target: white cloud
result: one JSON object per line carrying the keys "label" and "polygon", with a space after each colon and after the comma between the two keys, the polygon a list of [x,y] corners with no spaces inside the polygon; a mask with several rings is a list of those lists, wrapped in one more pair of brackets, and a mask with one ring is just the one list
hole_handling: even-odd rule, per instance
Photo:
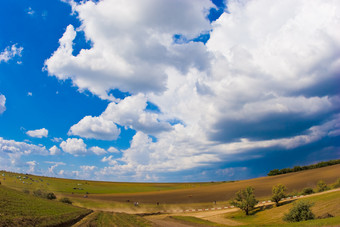
{"label": "white cloud", "polygon": [[60,143],[60,146],[64,152],[71,154],[75,156],[82,155],[84,155],[88,153],[86,146],[86,145],[82,139],[70,138],[67,139],[67,140]]}
{"label": "white cloud", "polygon": [[13,44],[10,48],[10,46],[6,47],[4,51],[0,53],[0,63],[3,62],[7,62],[11,59],[17,56],[20,57],[21,57],[23,49],[23,47],[17,47],[17,44]]}
{"label": "white cloud", "polygon": [[6,101],[6,97],[4,95],[0,95],[0,114],[2,114],[6,109],[5,105]]}
{"label": "white cloud", "polygon": [[50,140],[57,143],[59,143],[63,141],[63,139],[59,137],[55,137]]}
{"label": "white cloud", "polygon": [[28,92],[27,95],[28,96],[32,96],[33,95],[32,92]]}
{"label": "white cloud", "polygon": [[[101,98],[113,100],[102,114],[96,117],[86,116],[70,129],[70,133],[87,138],[105,137],[100,130],[92,130],[91,126],[98,126],[100,121],[137,130],[128,149],[122,150],[122,157],[115,159],[112,155],[101,159],[111,165],[97,171],[97,176],[119,175],[136,179],[145,179],[152,176],[152,172],[162,173],[186,170],[228,160],[231,155],[236,156],[244,152],[262,148],[279,147],[290,149],[314,142],[328,136],[338,135],[339,96],[338,86],[340,63],[340,33],[336,31],[340,25],[340,5],[336,0],[323,1],[287,0],[282,2],[267,0],[242,1],[234,0],[228,1],[228,12],[210,25],[206,19],[206,11],[212,4],[208,1],[152,1],[119,1],[103,0],[96,4],[91,1],[84,3],[71,2],[74,11],[78,13],[82,24],[79,29],[85,32],[85,37],[93,43],[90,49],[81,51],[77,56],[72,56],[72,47],[76,34],[75,27],[68,26],[55,53],[45,63],[47,71],[61,80],[70,79],[81,90],[87,89]],[[211,28],[210,39],[206,45],[192,42],[180,44],[173,42],[172,35],[182,34],[190,39]],[[110,90],[116,88],[133,95],[122,100],[110,98]],[[159,106],[160,112],[146,111],[147,101]],[[150,135],[155,136],[154,142]]]}
{"label": "white cloud", "polygon": [[84,171],[92,171],[98,167],[94,166],[80,166],[80,168]]}
{"label": "white cloud", "polygon": [[69,131],[68,135],[75,135],[80,136],[86,138],[91,138],[103,140],[116,140],[118,137],[120,133],[120,129],[118,129],[116,125],[111,121],[109,121],[100,117],[96,117],[86,116],[80,121],[75,125],[73,125]]}
{"label": "white cloud", "polygon": [[167,122],[159,120],[159,114],[154,112],[146,111],[147,103],[147,98],[142,94],[138,94],[138,95],[126,97],[123,101],[122,99],[118,104],[111,102],[103,113],[98,117],[86,116],[75,125],[73,125],[69,131],[69,135],[77,135],[86,138],[92,138],[104,140],[116,140],[121,130],[116,128],[116,124],[153,135],[172,130],[171,125]]}
{"label": "white cloud", "polygon": [[159,119],[159,114],[153,112],[149,112],[145,110],[147,105],[147,99],[143,94],[138,94],[138,95],[127,97],[123,100],[117,104],[113,102],[111,102],[101,116],[105,119],[112,121],[120,125],[127,127],[150,134],[158,134],[158,133],[171,130],[170,124]]}
{"label": "white cloud", "polygon": [[26,11],[28,15],[32,16],[36,13],[35,12],[31,7],[28,7],[28,9]]}
{"label": "white cloud", "polygon": [[0,164],[2,168],[7,170],[10,171],[22,172],[23,171],[22,167],[27,165],[27,163],[21,160],[22,156],[35,155],[48,155],[48,153],[47,149],[43,146],[39,146],[23,142],[19,142],[12,140],[6,140],[1,137],[0,138]]}
{"label": "white cloud", "polygon": [[110,153],[119,153],[120,151],[114,147],[110,147],[106,150]]}
{"label": "white cloud", "polygon": [[27,172],[30,173],[35,173],[37,164],[39,164],[35,161],[29,161],[25,163],[30,166],[29,167],[29,168]]}
{"label": "white cloud", "polygon": [[48,130],[44,128],[41,129],[33,130],[31,130],[27,131],[26,134],[31,137],[40,138],[49,136],[48,135]]}
{"label": "white cloud", "polygon": [[50,153],[50,155],[59,155],[61,152],[61,150],[55,145],[53,146],[49,149]]}
{"label": "white cloud", "polygon": [[52,164],[48,169],[48,173],[51,174],[53,175],[51,176],[56,176],[57,174],[56,175],[55,170],[58,166],[65,165],[67,164],[63,162],[46,161],[45,162],[45,163]]}
{"label": "white cloud", "polygon": [[93,44],[90,50],[83,50],[76,56],[72,56],[72,43],[77,33],[72,25],[68,26],[63,36],[59,41],[60,45],[51,58],[45,61],[46,68],[50,75],[54,75],[62,80],[69,78],[82,90],[87,89],[103,98],[109,98],[106,92],[114,88],[135,93],[142,92],[159,92],[164,91],[166,87],[165,83],[167,76],[164,72],[166,66],[175,67],[182,71],[186,71],[191,66],[204,67],[207,63],[207,55],[203,44],[191,42],[185,45],[174,44],[172,38],[173,34],[182,34],[190,39],[210,30],[211,26],[206,16],[213,5],[209,0],[192,1],[188,0],[167,0],[160,2],[156,0],[121,1],[107,0],[96,3],[89,1],[78,4],[72,1],[73,8],[79,15],[82,25],[78,28],[86,33],[86,38],[90,40]]}
{"label": "white cloud", "polygon": [[110,165],[116,165],[119,163],[115,160],[114,159],[112,155],[111,155],[107,157],[103,157],[101,161],[104,162],[106,162]]}
{"label": "white cloud", "polygon": [[93,146],[95,147],[91,147],[89,150],[93,152],[94,154],[99,155],[103,155],[107,153],[108,152],[104,149],[97,146]]}

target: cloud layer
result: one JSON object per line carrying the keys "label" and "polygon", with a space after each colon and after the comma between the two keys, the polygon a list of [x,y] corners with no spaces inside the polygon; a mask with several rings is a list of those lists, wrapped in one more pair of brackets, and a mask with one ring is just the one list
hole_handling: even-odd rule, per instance
{"label": "cloud layer", "polygon": [[[339,84],[340,74],[340,34],[337,30],[340,25],[340,6],[337,0],[320,1],[290,0],[279,2],[269,0],[239,1],[229,0],[227,10],[213,24],[208,21],[207,14],[213,5],[210,1],[179,1],[167,0],[121,1],[103,0],[97,3],[90,1],[82,3],[69,2],[82,23],[78,29],[70,24],[59,41],[60,46],[45,63],[47,72],[61,80],[70,79],[80,91],[87,90],[103,99],[112,100],[100,116],[86,116],[70,128],[69,135],[106,140],[116,140],[123,129],[129,128],[136,131],[129,148],[122,151],[122,158],[114,158],[111,154],[101,160],[109,165],[102,169],[92,169],[102,176],[115,173],[133,179],[156,179],[154,172],[161,173],[181,171],[232,161],[231,157],[241,157],[246,152],[254,152],[258,149],[280,147],[287,150],[315,142],[324,138],[338,136],[340,99],[339,90],[334,84]],[[86,154],[86,146],[81,139],[69,139],[60,145],[65,152],[76,154]],[[90,49],[83,49],[74,57],[72,46],[78,31],[83,31],[91,45]],[[206,44],[190,40],[210,31],[210,38]],[[114,88],[132,95],[121,100],[111,94]],[[175,42],[174,35],[179,35],[190,41]],[[158,111],[147,109],[148,103],[156,104]],[[104,155],[104,151],[94,147],[92,152]]]}

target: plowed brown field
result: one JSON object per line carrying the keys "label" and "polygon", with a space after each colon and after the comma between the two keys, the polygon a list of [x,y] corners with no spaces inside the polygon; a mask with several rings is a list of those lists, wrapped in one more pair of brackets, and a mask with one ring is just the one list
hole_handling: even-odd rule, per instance
{"label": "plowed brown field", "polygon": [[[133,201],[137,201],[141,203],[165,203],[170,204],[193,203],[201,203],[217,201],[224,201],[229,200],[234,196],[237,191],[246,187],[251,186],[255,188],[255,194],[258,198],[269,197],[271,194],[272,186],[280,183],[286,185],[288,192],[299,191],[306,187],[312,187],[314,188],[319,180],[323,180],[328,184],[335,182],[340,176],[340,164],[337,165],[287,174],[274,176],[257,178],[253,179],[234,182],[230,182],[195,188],[164,191],[154,192],[134,193],[106,194],[91,194],[91,199],[110,201],[115,201],[124,202],[128,200]],[[81,195],[72,195],[75,197],[81,197]]]}

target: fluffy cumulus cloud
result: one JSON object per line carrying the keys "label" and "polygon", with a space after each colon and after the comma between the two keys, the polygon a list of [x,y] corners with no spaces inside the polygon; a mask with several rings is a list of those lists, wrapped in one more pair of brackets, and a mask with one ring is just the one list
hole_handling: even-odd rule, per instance
{"label": "fluffy cumulus cloud", "polygon": [[48,135],[48,130],[44,128],[40,129],[34,130],[31,130],[27,131],[26,134],[31,137],[40,138],[47,137]]}
{"label": "fluffy cumulus cloud", "polygon": [[5,96],[0,94],[0,114],[2,114],[6,109],[5,105],[6,101],[6,97]]}
{"label": "fluffy cumulus cloud", "polygon": [[9,46],[4,49],[0,54],[0,63],[3,62],[7,62],[12,59],[16,57],[16,56],[21,57],[23,49],[23,47],[18,47],[17,44],[13,44],[12,46]]}
{"label": "fluffy cumulus cloud", "polygon": [[[207,13],[212,5],[211,1],[183,1],[163,0],[123,1],[103,0],[96,3],[89,1],[78,3],[69,1],[81,22],[79,29],[69,25],[59,41],[60,46],[45,63],[46,70],[61,80],[69,79],[81,90],[88,90],[103,99],[112,100],[100,116],[87,116],[70,128],[69,135],[108,140],[117,139],[120,132],[117,125],[123,130],[129,128],[136,131],[129,148],[120,151],[122,156],[116,159],[112,154],[101,159],[109,165],[102,169],[92,169],[97,176],[118,175],[136,180],[157,179],[163,173],[187,170],[230,161],[232,157],[244,156],[244,152],[254,152],[258,149],[280,147],[287,150],[315,142],[327,137],[339,136],[339,127],[340,96],[338,86],[340,78],[340,33],[336,31],[340,25],[340,6],[337,0],[322,1],[290,0],[280,2],[268,0],[229,0],[227,10],[212,24],[207,19]],[[86,153],[87,149],[82,139],[68,139],[59,146],[66,152],[76,154]],[[74,57],[72,46],[78,31],[83,31],[87,40],[91,42],[91,48],[82,50]],[[209,31],[211,36],[206,44],[189,40]],[[132,95],[121,100],[112,96],[114,88]],[[178,43],[173,40],[174,35],[181,35],[190,41]],[[156,112],[146,108],[149,102],[159,107]],[[92,148],[98,153],[104,155],[108,151]],[[229,175],[228,168],[222,174]]]}
{"label": "fluffy cumulus cloud", "polygon": [[99,155],[103,155],[107,153],[108,152],[104,149],[97,146],[93,146],[95,147],[91,147],[89,150],[93,152],[94,154]]}
{"label": "fluffy cumulus cloud", "polygon": [[88,153],[87,147],[83,140],[82,139],[72,138],[68,138],[67,140],[60,143],[60,146],[64,152],[74,155],[74,156],[85,155]]}
{"label": "fluffy cumulus cloud", "polygon": [[55,145],[53,146],[49,149],[50,153],[50,155],[59,155],[61,152],[61,150]]}
{"label": "fluffy cumulus cloud", "polygon": [[70,1],[74,11],[78,13],[82,25],[77,29],[85,32],[86,38],[91,41],[92,47],[87,50],[81,50],[77,56],[72,55],[72,45],[77,33],[75,28],[71,25],[68,26],[63,36],[59,41],[60,46],[45,63],[47,71],[62,80],[70,78],[81,90],[87,89],[103,98],[109,98],[106,91],[114,88],[135,93],[142,92],[153,92],[158,93],[166,90],[166,81],[168,76],[165,72],[166,67],[173,67],[185,73],[192,66],[202,69],[207,67],[208,55],[203,44],[191,42],[186,45],[173,45],[173,35],[180,34],[185,36],[189,39],[211,30],[211,26],[207,18],[208,10],[214,5],[208,0],[191,1],[187,0],[170,0],[160,1],[156,0],[128,1],[119,0],[119,1],[106,0],[95,3],[90,0],[80,4]]}
{"label": "fluffy cumulus cloud", "polygon": [[77,135],[86,138],[91,138],[103,140],[116,140],[120,133],[120,129],[118,129],[114,122],[110,121],[107,120],[101,117],[96,117],[86,116],[69,130],[69,135]]}

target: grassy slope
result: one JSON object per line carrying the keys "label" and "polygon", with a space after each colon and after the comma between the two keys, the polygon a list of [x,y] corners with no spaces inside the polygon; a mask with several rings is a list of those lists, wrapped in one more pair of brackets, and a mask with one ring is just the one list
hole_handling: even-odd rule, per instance
{"label": "grassy slope", "polygon": [[147,227],[151,226],[151,223],[145,219],[136,215],[127,214],[123,213],[103,212],[97,211],[99,212],[94,212],[93,214],[89,215],[90,216],[73,226],[76,227],[84,227],[89,226],[104,227],[109,226],[116,227],[114,226],[121,227],[133,227],[137,226],[142,227]]}
{"label": "grassy slope", "polygon": [[17,191],[8,188],[4,186],[0,185],[0,226],[35,226],[33,225],[44,226],[55,225],[65,223],[70,223],[75,220],[89,213],[91,211],[86,209],[72,206],[56,201],[52,201],[45,199],[39,198]]}
{"label": "grassy slope", "polygon": [[210,183],[212,182],[198,183],[139,183],[117,182],[90,181],[84,180],[80,180],[56,178],[38,176],[6,172],[7,171],[0,171],[0,181],[5,185],[12,188],[21,189],[25,189],[34,190],[38,188],[59,193],[65,193],[84,194],[87,192],[93,194],[106,194],[127,193],[150,192],[169,190],[183,189],[194,188],[213,185],[220,184],[222,182]]}
{"label": "grassy slope", "polygon": [[[293,206],[293,203],[287,203],[282,205],[278,207],[273,206],[269,206],[258,208],[253,211],[251,215],[247,216],[242,212],[240,211],[225,214],[225,219],[231,219],[240,223],[244,223],[240,226],[289,226],[295,227],[312,226],[340,226],[340,191],[338,191],[303,199],[310,201],[315,204],[312,208],[312,212],[314,213],[316,217],[329,213],[335,217],[329,218],[312,220],[294,223],[287,223],[282,220],[284,213],[288,213],[289,209]],[[183,221],[189,224],[200,224],[206,226],[227,226],[228,220],[225,225],[216,223],[199,218],[194,217],[190,216],[172,216],[172,218]]]}
{"label": "grassy slope", "polygon": [[[178,184],[172,183],[128,183],[110,182],[84,181],[33,176],[29,175],[10,173],[5,173],[5,176],[0,179],[4,185],[21,190],[26,189],[32,190],[40,188],[46,191],[52,191],[56,193],[63,194],[74,197],[73,199],[78,202],[79,205],[85,203],[90,207],[95,204],[95,207],[102,208],[109,204],[111,207],[114,203],[119,202],[123,205],[127,200],[132,201],[137,201],[142,204],[148,203],[155,204],[159,201],[161,205],[166,204],[186,204],[205,203],[211,205],[214,200],[218,203],[224,203],[232,198],[238,190],[250,186],[254,186],[256,196],[260,199],[270,199],[272,186],[281,183],[286,185],[289,193],[300,190],[305,187],[315,187],[318,180],[324,180],[327,184],[335,182],[336,179],[340,178],[340,164],[337,165],[276,176],[258,178],[234,182],[198,183],[182,183]],[[90,192],[89,198],[84,199],[82,195],[86,192]],[[24,176],[29,178],[23,180]]]}
{"label": "grassy slope", "polygon": [[227,226],[225,225],[224,225],[216,223],[206,220],[190,216],[172,216],[170,217],[176,220],[183,221],[185,223],[190,224],[194,224],[206,226],[221,227]]}
{"label": "grassy slope", "polygon": [[[289,209],[293,206],[293,203],[288,203],[277,207],[269,206],[265,208],[261,209],[259,208],[254,211],[253,215],[246,216],[243,212],[240,211],[226,214],[226,218],[231,218],[235,220],[251,226],[274,225],[283,224],[286,226],[290,223],[287,223],[282,220],[284,213],[288,213]],[[327,222],[340,224],[340,205],[340,191],[338,191],[307,198],[302,199],[307,200],[313,202],[314,206],[312,207],[312,211],[316,217],[329,213],[336,217],[335,218],[323,219],[318,220],[310,221],[304,224],[308,224],[314,223],[316,226],[318,223],[322,225]],[[290,224],[290,225],[295,226],[301,226],[305,223],[303,222],[297,224]]]}

